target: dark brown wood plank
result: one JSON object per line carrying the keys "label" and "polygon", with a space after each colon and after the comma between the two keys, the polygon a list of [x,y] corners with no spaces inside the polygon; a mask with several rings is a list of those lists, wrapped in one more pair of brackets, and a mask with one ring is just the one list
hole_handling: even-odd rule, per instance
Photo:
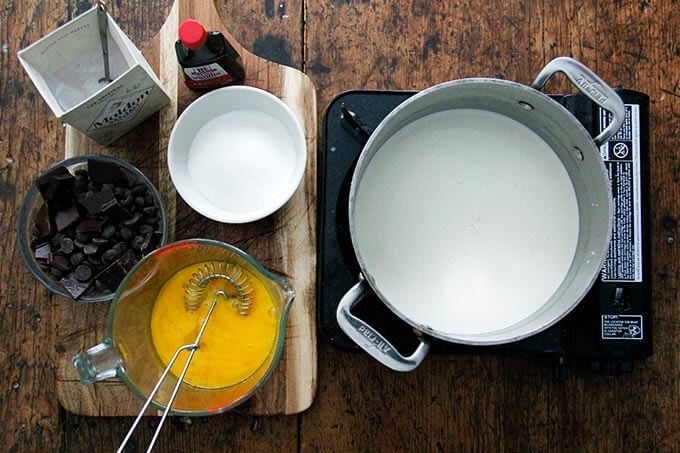
{"label": "dark brown wood plank", "polygon": [[[676,151],[680,106],[680,12],[671,3],[571,1],[559,2],[494,2],[478,0],[438,2],[424,0],[367,2],[346,1],[309,2],[305,46],[305,68],[319,88],[320,117],[331,99],[344,90],[356,88],[391,89],[419,89],[450,79],[472,76],[492,76],[528,83],[553,56],[570,55],[585,62],[613,85],[642,90],[652,97],[652,213],[655,344],[655,355],[629,375],[610,378],[591,374],[584,368],[576,368],[576,378],[568,383],[554,380],[551,367],[525,358],[430,356],[414,373],[403,375],[388,371],[363,354],[342,353],[323,343],[319,350],[319,388],[316,403],[302,418],[300,447],[307,451],[320,449],[488,451],[503,450],[564,450],[568,451],[673,450],[680,446],[680,367],[680,315],[677,288],[680,276],[680,259],[676,244],[679,199]],[[556,92],[573,89],[560,77],[548,86]]]}

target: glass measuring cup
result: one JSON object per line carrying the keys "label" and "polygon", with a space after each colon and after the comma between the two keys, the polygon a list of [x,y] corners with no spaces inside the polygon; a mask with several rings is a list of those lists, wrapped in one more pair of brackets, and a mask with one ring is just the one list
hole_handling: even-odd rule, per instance
{"label": "glass measuring cup", "polygon": [[[169,244],[149,254],[132,269],[116,291],[107,320],[107,336],[101,343],[74,357],[73,363],[79,374],[82,383],[87,384],[114,377],[121,379],[135,395],[145,400],[151,392],[166,366],[155,351],[151,331],[151,316],[158,292],[166,281],[182,268],[207,261],[227,261],[238,265],[256,277],[270,293],[277,322],[276,336],[271,350],[259,367],[243,380],[229,387],[217,388],[200,388],[183,382],[172,406],[172,414],[201,416],[222,413],[247,400],[267,379],[279,361],[283,349],[288,311],[294,298],[294,291],[285,279],[270,272],[246,253],[228,244],[217,241],[204,239],[190,239]],[[152,405],[160,410],[164,409],[177,381],[172,373],[167,376],[153,400]]]}

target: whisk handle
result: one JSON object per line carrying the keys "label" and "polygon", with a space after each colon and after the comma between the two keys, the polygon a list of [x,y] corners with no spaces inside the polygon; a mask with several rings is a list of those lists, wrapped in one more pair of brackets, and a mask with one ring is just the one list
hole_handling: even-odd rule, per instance
{"label": "whisk handle", "polygon": [[351,308],[362,299],[371,292],[370,287],[360,275],[360,281],[345,294],[339,304],[336,314],[337,320],[343,332],[365,351],[384,365],[396,371],[405,372],[415,369],[422,361],[428,353],[430,345],[429,340],[424,337],[420,337],[420,344],[410,356],[404,356],[379,332],[362,320],[350,312]]}

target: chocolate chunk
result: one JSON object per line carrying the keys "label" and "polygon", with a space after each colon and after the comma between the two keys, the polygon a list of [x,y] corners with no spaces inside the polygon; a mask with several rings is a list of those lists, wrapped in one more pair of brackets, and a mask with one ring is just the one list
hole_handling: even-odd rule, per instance
{"label": "chocolate chunk", "polygon": [[80,264],[75,270],[74,274],[77,280],[81,281],[82,282],[86,282],[90,280],[93,274],[93,272],[91,268],[85,264]]}
{"label": "chocolate chunk", "polygon": [[59,281],[64,287],[71,295],[75,299],[77,299],[89,288],[90,284],[89,282],[78,282],[75,278],[63,278]]}
{"label": "chocolate chunk", "polygon": [[136,198],[135,196],[134,202],[136,206],[143,207],[146,205],[145,198],[142,196],[137,196]]}
{"label": "chocolate chunk", "polygon": [[100,185],[97,184],[91,181],[90,180],[87,187],[88,191],[93,192],[95,193],[100,191],[101,189]]}
{"label": "chocolate chunk", "polygon": [[60,249],[59,251],[65,254],[71,254],[74,250],[74,243],[72,239],[68,237],[65,237],[61,239],[60,244]]}
{"label": "chocolate chunk", "polygon": [[120,260],[114,262],[107,267],[96,276],[96,279],[100,281],[104,286],[111,291],[115,291],[118,287],[120,283],[124,278],[127,272],[125,268],[121,263]]}
{"label": "chocolate chunk", "polygon": [[51,249],[51,244],[49,243],[44,243],[35,248],[34,255],[35,258],[39,260],[45,260],[45,261],[49,260]]}
{"label": "chocolate chunk", "polygon": [[88,179],[88,172],[87,170],[83,168],[80,168],[76,170],[74,174],[75,177],[81,177],[87,179]]}
{"label": "chocolate chunk", "polygon": [[38,211],[34,219],[34,223],[38,231],[38,235],[37,240],[42,240],[46,239],[50,236],[51,232],[51,226],[47,204],[43,204]]}
{"label": "chocolate chunk", "polygon": [[117,186],[113,188],[113,192],[115,196],[119,199],[123,197],[124,193],[125,192],[123,188],[119,186]]}
{"label": "chocolate chunk", "polygon": [[137,261],[137,257],[133,249],[130,249],[125,252],[121,258],[121,262],[127,269],[131,269]]}
{"label": "chocolate chunk", "polygon": [[84,260],[85,255],[81,252],[76,252],[71,256],[70,260],[72,265],[77,266],[81,264]]}
{"label": "chocolate chunk", "polygon": [[91,241],[92,237],[90,233],[84,232],[77,232],[75,237],[77,241],[81,242],[82,243],[87,243]]}
{"label": "chocolate chunk", "polygon": [[87,174],[76,173],[72,189],[77,193],[83,193],[87,191],[88,183],[88,179]]}
{"label": "chocolate chunk", "polygon": [[63,166],[60,166],[49,172],[43,175],[36,180],[36,184],[44,200],[49,201],[65,198],[70,198],[70,194],[74,178],[70,173],[67,168]]}
{"label": "chocolate chunk", "polygon": [[133,238],[131,242],[131,246],[133,249],[140,250],[144,242],[144,236],[140,235],[138,235]]}
{"label": "chocolate chunk", "polygon": [[138,224],[141,219],[141,215],[139,214],[135,214],[132,218],[123,222],[123,224],[127,227],[133,227]]}
{"label": "chocolate chunk", "polygon": [[119,231],[119,233],[122,240],[129,242],[133,237],[133,232],[129,229],[125,227]]}
{"label": "chocolate chunk", "polygon": [[148,215],[149,216],[154,215],[158,212],[158,208],[155,206],[148,206],[150,207],[145,207],[143,210],[144,214]]}
{"label": "chocolate chunk", "polygon": [[144,198],[145,200],[145,206],[147,207],[154,206],[154,199],[152,194],[148,193],[147,193]]}
{"label": "chocolate chunk", "polygon": [[121,253],[115,248],[111,248],[103,253],[101,258],[103,263],[109,264],[117,260],[121,255]]}
{"label": "chocolate chunk", "polygon": [[80,220],[80,216],[76,207],[74,203],[69,206],[61,209],[56,212],[54,216],[54,221],[57,231],[61,232],[62,231],[78,222]]}
{"label": "chocolate chunk", "polygon": [[121,203],[126,209],[130,209],[133,207],[134,203],[134,196],[131,194],[130,194],[126,196]]}
{"label": "chocolate chunk", "polygon": [[86,196],[80,199],[79,202],[87,211],[92,216],[97,216],[103,213],[107,207],[114,203],[118,203],[113,193],[110,189],[103,189],[103,190],[96,192],[91,195]]}
{"label": "chocolate chunk", "polygon": [[97,253],[99,248],[100,247],[96,244],[92,243],[84,246],[83,251],[85,255],[93,255]]}
{"label": "chocolate chunk", "polygon": [[[98,232],[102,231],[103,226],[106,222],[103,218],[91,217],[80,222],[76,228],[76,233],[85,233]],[[78,239],[83,242],[87,242],[87,240]]]}
{"label": "chocolate chunk", "polygon": [[124,242],[119,242],[112,247],[112,249],[117,251],[119,255],[121,255],[126,252],[129,248],[129,246]]}
{"label": "chocolate chunk", "polygon": [[144,240],[140,248],[142,255],[146,255],[147,254],[151,251],[153,250],[152,243],[152,239],[153,235],[152,233],[148,233],[144,236]]}
{"label": "chocolate chunk", "polygon": [[137,184],[132,188],[131,193],[134,195],[143,195],[148,191],[147,187],[143,184]]}
{"label": "chocolate chunk", "polygon": [[65,237],[63,233],[55,233],[57,234],[53,235],[51,241],[52,247],[57,248],[59,247],[61,239],[64,237]]}
{"label": "chocolate chunk", "polygon": [[153,226],[148,224],[143,224],[138,228],[138,232],[141,234],[144,234],[151,233],[157,229]]}
{"label": "chocolate chunk", "polygon": [[79,249],[83,249],[87,244],[86,242],[82,242],[77,239],[74,241],[74,245]]}
{"label": "chocolate chunk", "polygon": [[120,168],[117,164],[94,159],[88,159],[88,171],[90,179],[97,184],[103,185],[104,184],[118,184],[122,182],[122,176]]}
{"label": "chocolate chunk", "polygon": [[131,218],[129,211],[124,208],[116,199],[115,201],[106,207],[103,212],[106,217],[112,222],[117,222]]}
{"label": "chocolate chunk", "polygon": [[50,268],[50,273],[53,278],[58,279],[62,278],[63,274],[59,269],[55,268]]}
{"label": "chocolate chunk", "polygon": [[112,225],[108,225],[102,230],[101,234],[102,238],[109,239],[113,238],[114,234],[115,236],[116,228]]}
{"label": "chocolate chunk", "polygon": [[95,237],[92,239],[92,243],[98,245],[98,246],[105,245],[109,243],[109,240],[105,238],[101,237]]}
{"label": "chocolate chunk", "polygon": [[160,220],[161,219],[157,216],[147,216],[145,219],[145,223],[150,224],[158,224]]}
{"label": "chocolate chunk", "polygon": [[53,268],[58,270],[62,272],[68,272],[71,268],[69,260],[64,256],[52,253],[48,262]]}
{"label": "chocolate chunk", "polygon": [[87,259],[90,264],[97,268],[101,268],[102,266],[102,262],[100,258],[96,255],[89,255]]}
{"label": "chocolate chunk", "polygon": [[[113,191],[115,186],[114,184],[108,183],[104,183],[106,184],[102,184],[102,186],[101,186],[103,190],[106,189]],[[114,194],[115,196],[115,191]]]}
{"label": "chocolate chunk", "polygon": [[94,282],[94,286],[97,290],[102,291],[108,291],[105,287],[103,283],[98,280],[95,279]]}

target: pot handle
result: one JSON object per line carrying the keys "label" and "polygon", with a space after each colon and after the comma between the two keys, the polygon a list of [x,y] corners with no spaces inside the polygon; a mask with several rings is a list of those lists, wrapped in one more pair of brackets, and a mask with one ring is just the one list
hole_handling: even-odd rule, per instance
{"label": "pot handle", "polygon": [[625,107],[623,102],[616,92],[605,82],[587,67],[575,59],[567,57],[558,57],[549,62],[541,71],[531,86],[537,90],[541,90],[549,79],[557,72],[563,72],[575,86],[585,95],[598,105],[612,114],[611,123],[593,140],[598,147],[603,144],[617,132],[625,120]]}
{"label": "pot handle", "polygon": [[420,344],[410,356],[404,356],[395,349],[380,333],[350,312],[351,308],[371,291],[362,275],[360,275],[360,281],[345,294],[339,303],[336,314],[337,320],[343,332],[347,335],[366,352],[384,365],[396,371],[404,372],[411,371],[419,365],[428,353],[430,346],[429,339],[420,336]]}

